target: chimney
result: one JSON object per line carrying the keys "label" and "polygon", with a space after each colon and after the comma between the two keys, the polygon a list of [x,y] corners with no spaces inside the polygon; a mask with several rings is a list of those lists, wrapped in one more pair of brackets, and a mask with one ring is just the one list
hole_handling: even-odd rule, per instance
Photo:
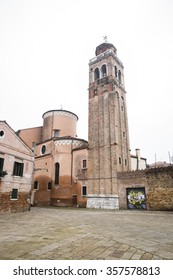
{"label": "chimney", "polygon": [[140,149],[134,149],[136,150],[137,164],[137,170],[139,170],[140,156]]}

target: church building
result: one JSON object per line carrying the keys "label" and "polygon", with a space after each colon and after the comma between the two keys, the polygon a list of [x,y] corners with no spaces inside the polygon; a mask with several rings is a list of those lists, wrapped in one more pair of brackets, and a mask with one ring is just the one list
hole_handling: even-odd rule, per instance
{"label": "church building", "polygon": [[81,207],[119,209],[117,174],[119,172],[131,170],[131,162],[134,169],[146,168],[146,159],[140,158],[138,148],[135,156],[130,156],[130,150],[127,113],[126,94],[124,84],[124,78],[123,65],[117,56],[117,49],[111,44],[106,42],[96,47],[96,56],[89,63],[89,90],[88,94],[89,108],[89,137],[88,141],[76,137],[76,129],[78,118],[76,114],[66,110],[51,110],[43,114],[43,126],[20,130],[16,133],[32,148],[35,155],[34,178],[31,199],[32,205],[76,206]]}
{"label": "church building", "polygon": [[[101,209],[125,209],[158,210],[173,210],[173,165],[148,168],[146,160],[140,156],[140,150],[136,148],[136,154],[132,156],[130,148],[126,94],[124,79],[124,69],[123,64],[117,55],[117,50],[113,44],[105,42],[96,47],[95,56],[89,62],[88,113],[88,141],[81,139],[76,136],[78,116],[73,112],[61,109],[53,109],[42,114],[43,126],[18,130],[15,134],[11,129],[11,135],[3,132],[8,128],[7,123],[1,123],[4,127],[1,131],[0,139],[2,147],[12,145],[11,149],[16,149],[13,145],[21,145],[22,155],[15,154],[13,162],[9,161],[12,166],[7,165],[8,161],[5,151],[1,150],[0,183],[0,195],[9,199],[9,211],[21,211],[29,209],[29,205],[36,206],[64,206],[83,207]],[[7,188],[9,178],[15,181],[14,187]],[[28,187],[32,180],[32,188]],[[4,166],[8,167],[6,172]],[[13,167],[13,171],[9,171]]]}
{"label": "church building", "polygon": [[86,206],[87,186],[87,153],[88,143],[86,140],[77,138],[76,131],[78,116],[70,111],[64,110],[51,110],[43,113],[43,126],[19,130],[17,134],[32,148],[35,155],[34,178],[31,196],[31,204],[35,206],[46,206],[50,205],[55,206],[73,206],[84,207]]}
{"label": "church building", "polygon": [[23,211],[28,209],[32,206],[64,206],[83,207],[99,209],[130,209],[153,210],[173,210],[173,165],[149,168],[145,158],[140,157],[140,150],[136,148],[136,155],[131,154],[130,146],[126,94],[124,79],[124,69],[123,64],[117,55],[117,50],[113,44],[105,42],[96,47],[95,56],[89,62],[88,113],[88,141],[77,137],[77,128],[78,116],[73,112],[61,109],[55,109],[44,112],[42,116],[43,126],[22,129],[15,132],[4,121],[0,122],[1,127],[0,132],[0,211]]}

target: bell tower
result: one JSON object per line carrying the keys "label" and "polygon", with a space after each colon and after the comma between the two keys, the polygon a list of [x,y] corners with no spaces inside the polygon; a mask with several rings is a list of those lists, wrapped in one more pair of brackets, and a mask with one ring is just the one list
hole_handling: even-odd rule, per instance
{"label": "bell tower", "polygon": [[130,151],[126,100],[126,93],[124,83],[124,68],[122,63],[117,56],[117,50],[114,45],[105,41],[105,42],[96,47],[95,57],[89,61],[89,132],[88,169],[88,191],[87,208],[119,209],[119,204],[117,184],[117,172],[126,171],[130,170]]}

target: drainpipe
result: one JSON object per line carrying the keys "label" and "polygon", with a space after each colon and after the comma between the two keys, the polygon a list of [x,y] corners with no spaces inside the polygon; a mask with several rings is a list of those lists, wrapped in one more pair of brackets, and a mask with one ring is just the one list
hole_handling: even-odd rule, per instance
{"label": "drainpipe", "polygon": [[73,170],[73,147],[72,149],[73,144],[73,140],[72,139],[71,146],[71,186],[73,182],[72,180]]}
{"label": "drainpipe", "polygon": [[32,142],[32,148],[33,162],[32,177],[31,183],[30,198],[30,202],[29,211],[30,211],[31,204],[32,200],[31,202],[32,192],[32,187],[34,182],[34,178],[35,164],[35,153],[36,143],[34,142]]}

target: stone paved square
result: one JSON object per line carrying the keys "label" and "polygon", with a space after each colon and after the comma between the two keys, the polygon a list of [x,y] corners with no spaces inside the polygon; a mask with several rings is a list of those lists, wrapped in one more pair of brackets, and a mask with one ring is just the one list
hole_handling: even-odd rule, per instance
{"label": "stone paved square", "polygon": [[97,260],[141,260],[159,260],[166,259],[173,260],[173,212],[116,210],[95,210],[75,208],[32,207],[31,211],[16,213],[5,213],[0,215],[0,259],[3,260],[31,259],[36,260],[42,260],[46,259],[53,260],[76,260],[80,259]]}

